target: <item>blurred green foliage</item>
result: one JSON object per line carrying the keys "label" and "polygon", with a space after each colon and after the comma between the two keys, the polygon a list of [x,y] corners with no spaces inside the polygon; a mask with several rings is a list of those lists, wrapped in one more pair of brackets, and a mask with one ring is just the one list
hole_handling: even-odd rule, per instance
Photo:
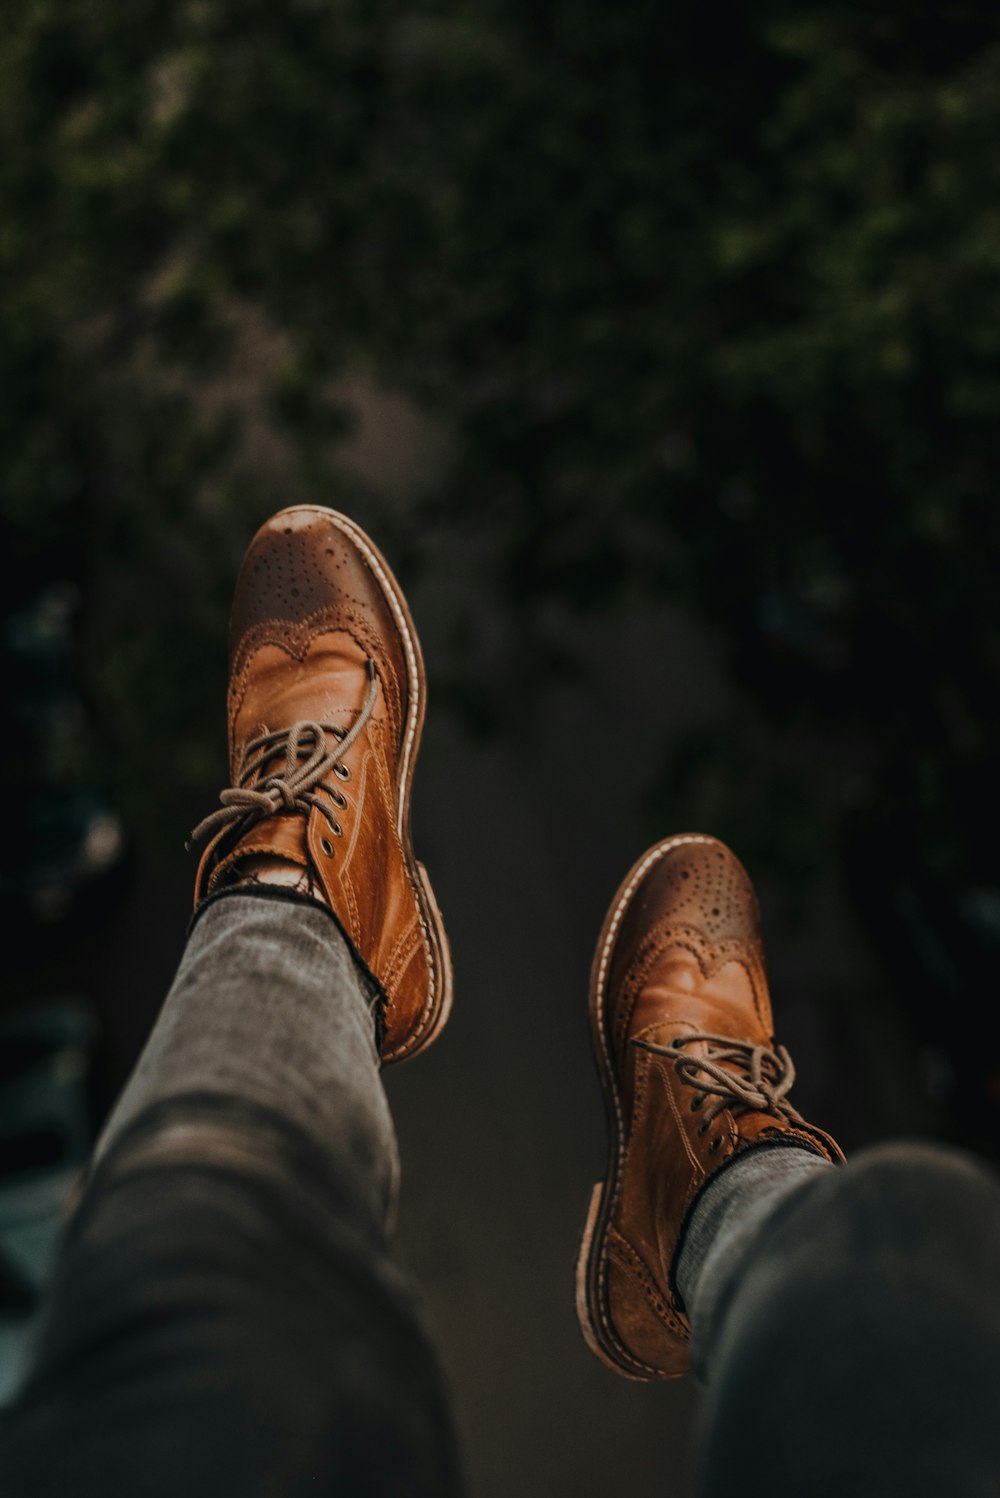
{"label": "blurred green foliage", "polygon": [[[528,648],[541,679],[572,664],[573,616],[654,593],[694,609],[728,648],[743,693],[734,722],[665,751],[662,789],[793,876],[835,846],[848,802],[920,828],[920,855],[940,871],[984,865],[976,833],[991,801],[1000,646],[996,583],[1000,360],[1000,30],[993,5],[767,1],[725,13],[692,2],[463,0],[448,5],[377,0],[9,0],[0,68],[0,458],[9,590],[61,556],[80,569],[89,606],[85,653],[117,795],[141,824],[214,780],[224,617],[232,572],[252,525],[276,505],[305,497],[351,507],[416,580],[443,541],[465,560],[431,630],[439,687],[475,724],[494,722]],[[453,436],[446,467],[402,500],[344,466],[353,419],[342,381],[358,374],[419,403]]]}

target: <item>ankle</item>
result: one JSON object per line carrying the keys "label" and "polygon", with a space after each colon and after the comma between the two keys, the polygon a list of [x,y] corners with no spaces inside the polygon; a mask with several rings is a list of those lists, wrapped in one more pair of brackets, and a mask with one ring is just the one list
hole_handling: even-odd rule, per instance
{"label": "ankle", "polygon": [[754,1247],[768,1218],[790,1194],[820,1173],[833,1168],[833,1163],[806,1147],[791,1143],[753,1147],[739,1152],[714,1176],[709,1178],[694,1203],[674,1261],[674,1279],[690,1318],[719,1299],[719,1286],[736,1272]]}
{"label": "ankle", "polygon": [[230,888],[262,886],[278,887],[316,898],[319,903],[324,903],[314,890],[315,882],[306,868],[281,858],[269,855],[250,855],[234,866],[228,883]]}

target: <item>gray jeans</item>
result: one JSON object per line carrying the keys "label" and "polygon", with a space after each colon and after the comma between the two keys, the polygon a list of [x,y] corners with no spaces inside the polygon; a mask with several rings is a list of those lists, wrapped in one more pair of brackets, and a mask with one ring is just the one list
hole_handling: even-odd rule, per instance
{"label": "gray jeans", "polygon": [[374,991],[330,914],[312,902],[270,891],[224,896],[204,906],[153,1034],[99,1144],[96,1164],[65,1243],[32,1376],[0,1435],[0,1494],[12,1498],[295,1498],[299,1495],[450,1495],[460,1490],[448,1405],[436,1359],[409,1287],[390,1259],[388,1240],[398,1174],[396,1145],[374,1044]]}
{"label": "gray jeans", "polygon": [[[150,1042],[104,1133],[90,1180],[67,1237],[31,1379],[0,1437],[0,1490],[6,1498],[295,1498],[300,1495],[454,1495],[461,1487],[446,1396],[429,1337],[387,1247],[397,1178],[397,1152],[373,1042],[375,992],[330,915],[316,905],[279,891],[227,894],[204,907]],[[1000,1393],[1000,1188],[993,1174],[967,1157],[913,1144],[874,1152],[841,1170],[794,1149],[755,1150],[713,1179],[691,1219],[678,1266],[678,1282],[693,1317],[697,1368],[708,1385],[700,1489],[705,1495],[883,1498],[900,1493],[968,1498],[1000,1492],[1000,1452],[995,1415]]]}

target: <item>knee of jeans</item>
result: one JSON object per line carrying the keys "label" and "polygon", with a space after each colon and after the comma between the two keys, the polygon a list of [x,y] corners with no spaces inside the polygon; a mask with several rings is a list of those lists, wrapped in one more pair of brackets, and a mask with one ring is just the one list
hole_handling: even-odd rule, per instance
{"label": "knee of jeans", "polygon": [[960,1150],[930,1143],[903,1141],[860,1151],[846,1167],[821,1173],[806,1183],[778,1207],[722,1308],[701,1361],[708,1363],[721,1345],[747,1337],[755,1347],[773,1348],[804,1325],[818,1337],[866,1339],[870,1356],[872,1329],[879,1322],[893,1346],[907,1328],[920,1333],[926,1307],[964,1304],[969,1288],[995,1284],[995,1262],[1000,1246],[1000,1178],[992,1168]]}
{"label": "knee of jeans", "polygon": [[[244,1099],[197,1093],[167,1097],[139,1112],[98,1161],[84,1197],[84,1202],[111,1183],[153,1171],[172,1187],[208,1175],[225,1181],[230,1189],[262,1202],[301,1200],[334,1211],[381,1240],[386,1236],[394,1206],[399,1164],[391,1134],[386,1149],[374,1155],[367,1152],[368,1138],[363,1128],[355,1138],[347,1126],[335,1152],[328,1152],[313,1135],[278,1110]],[[164,1211],[168,1209],[170,1193],[165,1191]],[[307,1216],[323,1215],[310,1208]]]}
{"label": "knee of jeans", "polygon": [[900,1141],[871,1147],[857,1154],[845,1169],[830,1173],[819,1185],[828,1194],[827,1207],[851,1240],[868,1244],[902,1238],[912,1246],[961,1239],[986,1214],[995,1218],[1000,1211],[1000,1176],[992,1168],[965,1151],[928,1141]]}
{"label": "knee of jeans", "polygon": [[[964,1454],[970,1471],[987,1473],[985,1484],[971,1478],[965,1492],[993,1492],[996,1447],[991,1436],[1000,1327],[996,1264],[1000,1246],[1000,1176],[972,1155],[931,1143],[899,1142],[860,1151],[846,1167],[817,1174],[783,1202],[768,1223],[700,1355],[709,1386],[709,1433],[701,1491],[846,1493],[857,1489],[860,1473],[866,1492],[954,1492],[956,1453]],[[770,1463],[747,1472],[746,1450],[766,1430]]]}

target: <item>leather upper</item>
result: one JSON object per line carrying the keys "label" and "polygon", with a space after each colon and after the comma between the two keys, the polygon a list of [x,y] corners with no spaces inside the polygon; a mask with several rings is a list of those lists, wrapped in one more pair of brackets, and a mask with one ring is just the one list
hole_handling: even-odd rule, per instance
{"label": "leather upper", "polygon": [[[248,549],[238,579],[231,616],[228,715],[230,770],[235,787],[251,741],[303,721],[352,729],[367,701],[373,669],[377,688],[369,716],[358,737],[314,790],[321,806],[275,812],[251,824],[217,831],[203,853],[196,884],[196,902],[222,887],[240,862],[256,854],[277,857],[309,871],[314,891],[331,907],[365,964],[383,987],[386,1000],[383,1060],[394,1060],[420,1049],[437,1020],[450,975],[443,933],[426,878],[409,845],[409,787],[423,714],[424,670],[409,616],[394,579],[364,533],[335,512],[305,506],[278,513],[261,528]],[[284,754],[276,751],[254,782],[282,772]]]}
{"label": "leather upper", "polygon": [[[689,1323],[672,1285],[671,1271],[681,1229],[694,1198],[709,1176],[738,1151],[763,1140],[797,1142],[835,1161],[843,1158],[833,1139],[803,1121],[760,1108],[724,1107],[712,1121],[707,1118],[718,1098],[710,1070],[701,1071],[698,1060],[726,1053],[716,1042],[684,1039],[699,1034],[733,1038],[738,1058],[714,1063],[748,1084],[742,1058],[759,1045],[772,1053],[775,1044],[757,901],[745,871],[730,850],[714,839],[692,834],[659,846],[625,904],[607,956],[602,1002],[611,1063],[618,1081],[624,1149],[616,1196],[605,1239],[607,1308],[615,1335],[638,1377],[671,1376],[687,1370]],[[769,1061],[767,1076],[778,1074]]]}

